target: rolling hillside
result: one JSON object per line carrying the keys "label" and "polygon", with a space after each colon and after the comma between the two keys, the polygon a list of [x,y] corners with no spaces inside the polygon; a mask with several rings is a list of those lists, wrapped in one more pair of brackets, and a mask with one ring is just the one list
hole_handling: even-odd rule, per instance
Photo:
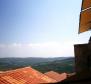
{"label": "rolling hillside", "polygon": [[75,63],[74,58],[66,58],[68,59],[58,60],[51,62],[47,62],[39,64],[34,65],[33,67],[38,70],[44,73],[44,72],[51,71],[51,70],[54,71],[61,73],[64,72],[70,73],[74,72],[74,65],[75,65],[74,61]]}
{"label": "rolling hillside", "polygon": [[14,69],[22,67],[31,66],[36,69],[42,72],[46,72],[52,70],[59,72],[73,72],[74,70],[74,58],[70,57],[71,58],[65,57],[61,57],[57,58],[0,58],[0,70],[7,70]]}

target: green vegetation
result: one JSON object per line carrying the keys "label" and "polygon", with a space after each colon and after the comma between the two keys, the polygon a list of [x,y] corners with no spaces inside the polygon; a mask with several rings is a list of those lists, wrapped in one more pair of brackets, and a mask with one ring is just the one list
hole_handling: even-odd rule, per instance
{"label": "green vegetation", "polygon": [[60,73],[65,72],[70,73],[74,72],[74,66],[75,62],[74,64],[74,58],[67,58],[69,59],[59,60],[56,61],[43,63],[34,65],[33,67],[38,70],[44,73],[44,72],[51,71],[52,70]]}
{"label": "green vegetation", "polygon": [[58,58],[0,58],[0,68],[1,72],[3,70],[8,70],[15,69],[23,67],[31,66],[36,69],[39,70],[39,71],[45,73],[43,72],[52,71],[50,70],[55,71],[60,73],[63,72],[68,72],[69,73],[74,72],[74,58],[70,57],[71,58],[65,57],[60,58],[62,57]]}

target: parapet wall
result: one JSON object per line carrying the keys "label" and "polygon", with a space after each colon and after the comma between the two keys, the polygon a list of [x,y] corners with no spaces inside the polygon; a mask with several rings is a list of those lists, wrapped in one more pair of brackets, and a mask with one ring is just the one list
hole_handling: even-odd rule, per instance
{"label": "parapet wall", "polygon": [[90,64],[91,58],[91,43],[87,43],[89,44],[78,44],[74,45],[75,59],[75,69],[77,73],[79,72],[86,71],[90,70],[91,66],[91,62]]}

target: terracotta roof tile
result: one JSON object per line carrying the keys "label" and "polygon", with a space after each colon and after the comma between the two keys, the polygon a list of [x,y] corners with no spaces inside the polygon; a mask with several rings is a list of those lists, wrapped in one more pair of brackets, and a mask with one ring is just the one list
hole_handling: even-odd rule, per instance
{"label": "terracotta roof tile", "polygon": [[56,72],[52,71],[48,71],[50,72],[47,72],[44,74],[51,78],[57,81],[58,82],[63,80],[67,78],[67,74],[65,73],[60,74]]}
{"label": "terracotta roof tile", "polygon": [[3,73],[3,71],[0,71],[0,73]]}
{"label": "terracotta roof tile", "polygon": [[6,71],[2,73],[0,73],[0,84],[33,84],[46,83],[53,83],[57,81],[47,76],[42,73],[41,73],[38,71],[30,67],[24,67],[26,68],[22,68],[14,70]]}

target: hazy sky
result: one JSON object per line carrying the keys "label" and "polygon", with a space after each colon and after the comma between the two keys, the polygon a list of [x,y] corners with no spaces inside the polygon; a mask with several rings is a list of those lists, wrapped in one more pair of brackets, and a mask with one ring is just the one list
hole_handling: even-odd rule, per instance
{"label": "hazy sky", "polygon": [[74,56],[74,47],[73,45],[77,43],[85,43],[88,41],[90,34],[90,32],[86,32],[79,35],[78,34],[79,22],[79,18],[81,6],[81,1],[83,0],[0,0],[0,57],[19,57],[17,56],[24,57],[32,57],[30,56],[37,57],[45,57],[70,56]]}

